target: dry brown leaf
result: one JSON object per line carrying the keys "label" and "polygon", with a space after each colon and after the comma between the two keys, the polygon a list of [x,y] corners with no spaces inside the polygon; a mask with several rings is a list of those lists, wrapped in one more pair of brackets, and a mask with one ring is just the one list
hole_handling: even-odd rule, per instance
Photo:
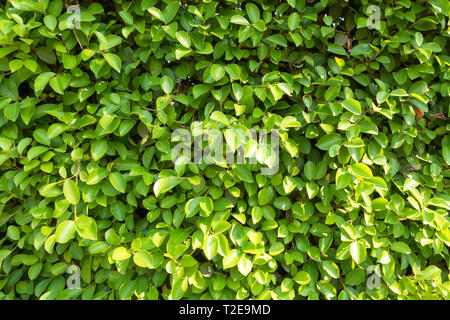
{"label": "dry brown leaf", "polygon": [[419,108],[416,108],[415,111],[415,120],[418,121],[423,118],[425,113],[424,112],[424,111]]}

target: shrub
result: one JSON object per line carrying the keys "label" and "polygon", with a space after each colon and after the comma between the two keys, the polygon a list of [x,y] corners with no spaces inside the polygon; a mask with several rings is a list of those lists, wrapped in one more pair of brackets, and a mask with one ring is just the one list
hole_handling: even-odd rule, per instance
{"label": "shrub", "polygon": [[[0,7],[0,299],[426,299],[449,299],[450,283],[448,278],[450,234],[449,225],[450,103],[449,6],[448,0],[340,0],[166,1],[7,0]],[[237,159],[218,157],[223,149],[222,140]],[[188,151],[203,150],[201,162],[189,157]],[[268,143],[254,139],[251,129],[261,138],[265,129]]]}

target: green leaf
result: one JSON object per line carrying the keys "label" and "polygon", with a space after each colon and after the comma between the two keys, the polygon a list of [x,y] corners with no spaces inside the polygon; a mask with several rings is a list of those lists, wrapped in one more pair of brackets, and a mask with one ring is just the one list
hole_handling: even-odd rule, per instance
{"label": "green leaf", "polygon": [[54,77],[53,77],[49,80],[49,84],[52,89],[56,92],[62,95],[64,95],[64,92],[69,85],[70,77],[70,75],[69,74],[65,74],[63,75],[58,75]]}
{"label": "green leaf", "polygon": [[138,251],[133,254],[133,260],[135,264],[142,268],[155,269],[160,266],[164,259],[162,255],[158,253],[153,254],[147,251]]}
{"label": "green leaf", "polygon": [[118,55],[110,53],[104,53],[103,55],[108,64],[118,72],[120,73],[121,72],[122,64],[120,57]]}
{"label": "green leaf", "polygon": [[270,202],[271,202],[275,195],[274,191],[272,187],[266,187],[262,189],[261,189],[258,194],[258,201],[259,205],[264,205],[269,203]]}
{"label": "green leaf", "polygon": [[118,191],[122,193],[125,193],[126,189],[126,181],[125,177],[121,174],[117,172],[114,172],[110,174],[109,179],[113,187]]}
{"label": "green leaf", "polygon": [[110,209],[112,214],[116,219],[120,221],[124,221],[126,216],[126,206],[120,201],[116,201],[111,204],[111,208]]}
{"label": "green leaf", "polygon": [[43,267],[43,263],[42,262],[38,262],[34,264],[28,269],[28,276],[30,280],[34,280],[38,277],[41,272]]}
{"label": "green leaf", "polygon": [[26,68],[33,72],[33,73],[37,71],[38,67],[38,63],[34,60],[30,59],[28,59],[23,62],[23,63]]}
{"label": "green leaf", "polygon": [[230,123],[227,116],[221,112],[219,111],[214,111],[210,116],[211,119],[217,121],[226,125],[227,126],[231,125],[230,124]]}
{"label": "green leaf", "polygon": [[337,279],[339,278],[339,274],[340,274],[339,268],[334,262],[330,261],[324,261],[322,264],[322,266],[326,273],[331,277]]}
{"label": "green leaf", "polygon": [[332,43],[328,45],[327,50],[328,51],[335,54],[340,55],[345,55],[347,54],[346,51],[343,46],[336,44]]}
{"label": "green leaf", "polygon": [[61,223],[57,226],[55,234],[56,238],[55,239],[57,243],[61,243],[63,244],[68,242],[74,238],[75,236],[76,229],[76,225],[74,221],[70,220],[66,220]]}
{"label": "green leaf", "polygon": [[15,226],[10,225],[9,227],[8,225],[7,234],[8,238],[9,238],[14,241],[18,241],[20,238],[20,233],[19,229]]}
{"label": "green leaf", "polygon": [[103,140],[98,140],[91,144],[91,152],[93,160],[96,161],[100,160],[105,154],[107,150],[108,146],[107,141]]}
{"label": "green leaf", "polygon": [[154,185],[153,189],[156,196],[157,197],[167,192],[173,188],[181,182],[181,179],[177,177],[165,177],[157,180]]}
{"label": "green leaf", "polygon": [[216,238],[212,235],[209,235],[205,237],[205,240],[203,246],[203,253],[204,251],[206,257],[208,260],[212,260],[216,255],[218,251],[218,242]]}
{"label": "green leaf", "polygon": [[442,151],[444,159],[448,166],[449,164],[450,166],[450,134],[447,134],[442,140]]}
{"label": "green leaf", "polygon": [[369,178],[373,177],[373,175],[371,169],[366,165],[362,163],[356,163],[358,164],[351,165],[349,168],[349,172],[353,175],[357,177],[364,178]]}
{"label": "green leaf", "polygon": [[70,128],[70,127],[64,124],[57,123],[50,126],[47,131],[47,137],[50,139],[52,139],[58,136],[65,131]]}
{"label": "green leaf", "polygon": [[108,175],[108,171],[106,169],[102,168],[97,168],[93,170],[92,170],[88,176],[86,183],[88,185],[94,185],[98,183]]}
{"label": "green leaf", "polygon": [[230,22],[234,24],[243,25],[249,25],[249,22],[243,16],[239,15],[235,15],[231,17]]}
{"label": "green leaf", "polygon": [[297,272],[294,278],[294,280],[298,283],[302,285],[306,285],[306,284],[310,283],[311,279],[310,275],[305,271],[301,271]]}
{"label": "green leaf", "polygon": [[63,54],[62,61],[63,59],[64,68],[67,69],[72,69],[77,66],[77,61],[76,57],[71,55],[65,54]]}
{"label": "green leaf", "polygon": [[234,170],[237,174],[237,175],[241,180],[246,182],[251,183],[254,181],[252,175],[251,171],[248,167],[247,165],[239,164],[237,164],[235,169]]}
{"label": "green leaf", "polygon": [[393,251],[398,252],[404,254],[410,254],[411,252],[411,250],[408,245],[403,242],[395,242],[391,244],[391,247]]}
{"label": "green leaf", "polygon": [[195,86],[194,85],[193,91],[193,95],[194,99],[196,99],[208,92],[210,89],[211,88],[210,85],[204,84],[200,84]]}
{"label": "green leaf", "polygon": [[191,44],[191,40],[188,33],[184,31],[177,31],[176,34],[175,34],[178,41],[182,46],[186,48],[190,48]]}
{"label": "green leaf", "polygon": [[82,238],[90,240],[97,240],[97,225],[94,219],[91,218],[87,216],[81,216],[77,218],[76,223],[76,230],[77,232]]}
{"label": "green leaf", "polygon": [[210,71],[211,75],[215,81],[218,81],[222,79],[225,75],[225,71],[223,67],[217,64],[213,64]]}
{"label": "green leaf", "polygon": [[338,190],[343,189],[348,186],[351,182],[352,181],[352,177],[349,173],[345,172],[342,168],[340,168],[337,170],[336,177],[336,189]]}
{"label": "green leaf", "polygon": [[184,295],[187,289],[187,282],[182,280],[177,280],[179,281],[175,282],[172,288],[171,293],[171,299],[173,300],[177,300],[181,299]]}
{"label": "green leaf", "polygon": [[298,28],[300,23],[300,17],[298,13],[296,12],[295,12],[291,14],[288,19],[288,26],[290,31],[294,30]]}
{"label": "green leaf", "polygon": [[161,79],[160,83],[161,87],[166,94],[170,94],[172,92],[174,85],[173,81],[170,77],[166,76],[163,76]]}
{"label": "green leaf", "polygon": [[238,269],[241,274],[245,276],[247,276],[251,271],[253,267],[252,261],[244,254],[240,257],[238,264]]}
{"label": "green leaf", "polygon": [[433,265],[431,266],[429,266],[422,271],[420,275],[424,280],[436,280],[440,282],[441,280],[441,273],[442,271],[437,267]]}
{"label": "green leaf", "polygon": [[180,6],[180,2],[178,1],[170,1],[164,10],[164,22],[167,24],[171,22],[173,20],[177,13]]}
{"label": "green leaf", "polygon": [[199,205],[200,209],[208,215],[213,212],[214,208],[214,204],[212,199],[209,197],[206,196],[199,199]]}
{"label": "green leaf", "polygon": [[193,216],[200,211],[200,197],[196,197],[192,199],[190,199],[188,200],[185,205],[185,210],[186,218],[189,218]]}
{"label": "green leaf", "polygon": [[186,268],[192,267],[198,265],[198,263],[193,257],[188,255],[184,255],[180,261],[182,266]]}
{"label": "green leaf", "polygon": [[279,34],[273,34],[265,39],[277,45],[279,45],[283,47],[287,47],[287,43],[286,39],[283,35]]}
{"label": "green leaf", "polygon": [[53,51],[46,47],[41,47],[36,49],[36,53],[40,59],[49,64],[51,64],[51,65],[56,63],[56,57]]}
{"label": "green leaf", "polygon": [[308,180],[313,180],[316,173],[316,166],[313,161],[309,161],[305,164],[304,169],[304,171],[305,175]]}
{"label": "green leaf", "polygon": [[125,247],[119,247],[115,249],[112,254],[112,259],[118,261],[126,260],[130,258],[131,254]]}
{"label": "green leaf", "polygon": [[64,195],[67,200],[68,201],[73,205],[77,205],[80,200],[80,193],[77,184],[72,180],[67,180],[64,182],[63,189]]}
{"label": "green leaf", "polygon": [[366,250],[365,246],[360,242],[362,241],[356,240],[358,241],[353,241],[350,245],[350,251],[352,259],[358,264],[360,264],[365,260],[366,256]]}
{"label": "green leaf", "polygon": [[319,149],[324,150],[328,150],[333,146],[341,144],[344,140],[344,138],[338,134],[336,133],[330,133],[332,134],[327,134],[321,137],[317,143],[316,145]]}
{"label": "green leaf", "polygon": [[246,11],[248,16],[252,22],[252,23],[256,23],[259,19],[260,21],[260,11],[258,7],[255,4],[251,3],[246,3],[246,7],[245,5]]}
{"label": "green leaf", "polygon": [[370,53],[371,52],[371,48],[369,44],[358,44],[360,45],[356,45],[351,51],[351,55],[353,56],[356,56]]}
{"label": "green leaf", "polygon": [[326,101],[332,101],[338,96],[341,87],[338,85],[333,85],[329,87],[328,87],[326,91],[325,92],[325,97]]}
{"label": "green leaf", "polygon": [[342,102],[342,106],[349,111],[357,115],[360,115],[362,111],[362,109],[361,105],[358,100],[352,99],[347,99],[343,101]]}
{"label": "green leaf", "polygon": [[239,251],[235,249],[231,249],[223,258],[223,267],[224,269],[228,269],[232,268],[238,264],[241,255]]}
{"label": "green leaf", "polygon": [[335,287],[331,284],[323,280],[319,280],[316,284],[317,289],[328,299],[330,299],[336,295],[336,291]]}
{"label": "green leaf", "polygon": [[150,7],[152,8],[148,8],[147,11],[155,17],[160,20],[164,22],[164,18],[163,13],[159,9],[155,7]]}
{"label": "green leaf", "polygon": [[348,285],[352,286],[356,286],[360,284],[364,281],[365,277],[365,271],[362,269],[354,269],[349,272],[345,278],[345,283]]}
{"label": "green leaf", "polygon": [[54,30],[56,28],[57,24],[57,20],[55,16],[52,15],[48,15],[44,17],[44,23],[50,30]]}

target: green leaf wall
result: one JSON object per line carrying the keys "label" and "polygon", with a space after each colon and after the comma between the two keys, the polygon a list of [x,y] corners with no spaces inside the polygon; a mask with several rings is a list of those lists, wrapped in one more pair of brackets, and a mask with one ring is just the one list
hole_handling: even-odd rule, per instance
{"label": "green leaf wall", "polygon": [[[0,299],[449,299],[450,193],[450,45],[449,0],[300,0],[206,1],[108,0],[7,0],[0,3]],[[172,163],[171,152],[176,144],[171,135],[178,129],[193,129],[196,122],[225,134],[226,141],[236,138],[227,129],[279,130],[279,170],[272,175],[261,175],[262,162],[239,164]],[[236,147],[246,145],[246,140],[238,140]]]}

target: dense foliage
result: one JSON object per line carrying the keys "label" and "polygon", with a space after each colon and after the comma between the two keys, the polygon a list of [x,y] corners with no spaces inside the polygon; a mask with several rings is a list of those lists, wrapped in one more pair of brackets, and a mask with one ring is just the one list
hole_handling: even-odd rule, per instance
{"label": "dense foliage", "polygon": [[[250,0],[163,0],[101,0],[2,0],[0,14],[0,299],[449,299],[450,193],[450,44],[449,0]],[[171,136],[178,129],[192,129],[193,137],[207,129],[218,129],[233,152],[245,145],[245,155],[256,157],[256,163],[235,164],[222,161],[203,163],[172,162],[171,151],[181,141]],[[229,129],[279,130],[279,170],[267,176],[260,170],[275,163],[254,140]],[[217,143],[211,136],[203,142],[202,149]]]}

